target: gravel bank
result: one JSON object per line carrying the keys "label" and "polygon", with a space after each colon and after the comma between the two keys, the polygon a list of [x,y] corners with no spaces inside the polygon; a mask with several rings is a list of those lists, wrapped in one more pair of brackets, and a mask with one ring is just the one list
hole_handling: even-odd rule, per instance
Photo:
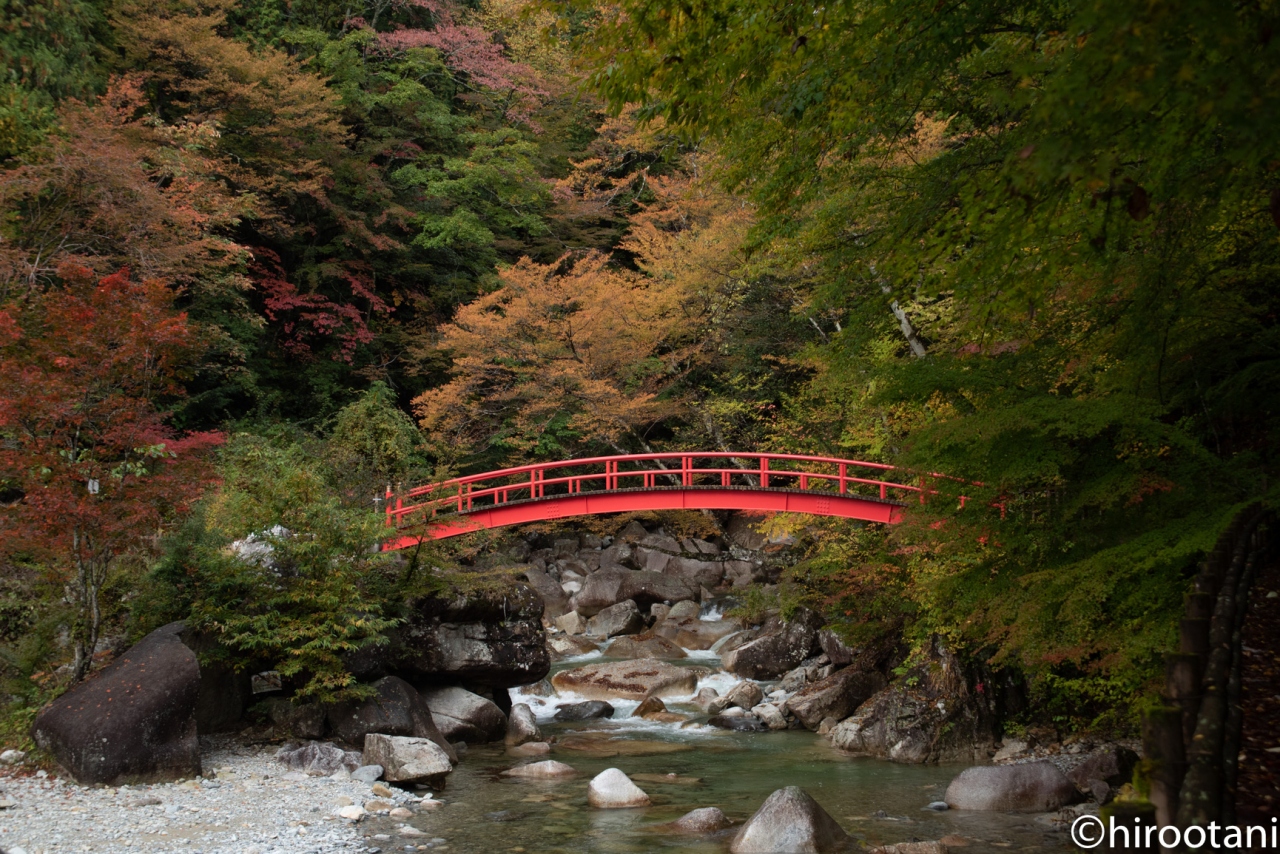
{"label": "gravel bank", "polygon": [[390,792],[349,778],[311,777],[290,771],[274,759],[274,747],[246,747],[225,739],[202,739],[203,766],[208,777],[183,783],[88,789],[72,782],[17,769],[0,770],[0,804],[13,803],[0,809],[0,852],[7,854],[62,854],[69,851],[114,854],[189,852],[193,854],[308,854],[447,849],[447,840],[420,837],[393,838],[386,834],[364,839],[361,824],[338,816],[340,809],[369,806],[372,810],[405,818],[420,810],[421,795],[392,788]]}

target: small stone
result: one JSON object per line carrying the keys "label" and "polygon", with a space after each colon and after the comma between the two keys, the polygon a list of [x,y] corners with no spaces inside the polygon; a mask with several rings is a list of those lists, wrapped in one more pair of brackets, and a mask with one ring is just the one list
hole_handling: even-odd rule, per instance
{"label": "small stone", "polygon": [[410,810],[402,807],[396,807],[389,812],[389,817],[395,819],[404,820],[412,817],[414,813]]}
{"label": "small stone", "polygon": [[9,809],[17,806],[17,801],[9,798],[0,798],[0,810]]}
{"label": "small stone", "polygon": [[400,836],[407,837],[422,837],[427,835],[426,833],[411,826],[407,825],[397,828],[397,832]]}
{"label": "small stone", "polygon": [[344,796],[339,796],[335,802],[339,807],[350,806],[354,803],[350,797]]}
{"label": "small stone", "polygon": [[551,749],[550,744],[545,742],[532,742],[507,748],[506,753],[510,756],[518,758],[527,758],[550,755]]}
{"label": "small stone", "polygon": [[384,769],[382,765],[364,765],[350,773],[351,778],[367,784],[372,784],[382,776]]}
{"label": "small stone", "polygon": [[377,800],[369,800],[364,805],[365,811],[371,814],[382,814],[389,813],[394,807],[394,805],[385,801]]}
{"label": "small stone", "polygon": [[343,819],[354,822],[361,820],[366,815],[366,811],[361,807],[352,805],[342,807],[338,811],[338,816]]}
{"label": "small stone", "polygon": [[24,751],[14,749],[10,749],[0,753],[0,764],[5,765],[14,765],[19,764],[27,757]]}
{"label": "small stone", "polygon": [[1277,591],[1271,591],[1266,594],[1266,599],[1272,599],[1280,597],[1280,593],[1277,593]]}
{"label": "small stone", "polygon": [[935,801],[929,803],[924,809],[941,812],[949,810],[948,804],[944,801]]}
{"label": "small stone", "polygon": [[390,798],[394,796],[393,792],[387,785],[380,783],[375,783],[372,787],[372,793],[376,796],[384,798]]}
{"label": "small stone", "polygon": [[137,808],[149,806],[161,805],[162,801],[158,798],[154,797],[143,797],[131,801],[127,804],[128,808]]}

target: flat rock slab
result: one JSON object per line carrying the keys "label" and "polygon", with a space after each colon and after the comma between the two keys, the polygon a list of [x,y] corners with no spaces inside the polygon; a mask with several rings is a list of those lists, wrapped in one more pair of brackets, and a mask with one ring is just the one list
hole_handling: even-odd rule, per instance
{"label": "flat rock slab", "polygon": [[597,738],[590,735],[572,736],[560,739],[556,745],[556,749],[576,752],[596,757],[658,755],[690,751],[696,749],[691,744],[650,740],[616,739],[606,734],[600,734]]}
{"label": "flat rock slab", "polygon": [[678,667],[656,659],[642,659],[635,661],[613,662],[595,664],[560,672],[551,679],[556,691],[576,693],[587,698],[600,700],[617,699],[641,700],[648,696],[683,696],[693,693],[701,670]]}

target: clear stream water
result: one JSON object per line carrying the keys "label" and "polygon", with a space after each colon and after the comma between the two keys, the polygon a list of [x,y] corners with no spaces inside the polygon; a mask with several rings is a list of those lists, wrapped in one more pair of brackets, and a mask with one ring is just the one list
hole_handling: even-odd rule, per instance
{"label": "clear stream water", "polygon": [[[546,737],[556,736],[551,758],[572,765],[580,774],[563,781],[529,781],[501,777],[501,771],[529,761],[510,757],[501,744],[472,746],[436,796],[445,806],[416,815],[409,823],[430,836],[407,838],[395,833],[401,822],[378,818],[366,823],[366,834],[390,834],[390,841],[372,842],[386,852],[425,850],[483,854],[502,852],[703,852],[724,854],[735,828],[717,837],[694,839],[655,831],[651,828],[701,807],[717,806],[738,824],[748,819],[773,791],[792,784],[804,788],[855,838],[870,844],[938,839],[951,833],[968,839],[964,852],[1070,850],[1068,838],[1033,816],[926,810],[924,805],[941,798],[948,783],[964,766],[909,766],[846,755],[832,748],[825,739],[805,730],[739,734],[701,725],[663,724],[628,718],[636,701],[614,701],[614,718],[565,724],[551,719],[557,705],[582,699],[574,696],[537,697],[515,689],[511,700],[530,704]],[[650,797],[654,805],[644,809],[600,810],[587,806],[586,789],[591,777],[612,766],[625,771]],[[700,722],[708,717],[689,702],[690,698],[664,698],[668,708]],[[701,679],[698,687],[713,686],[722,694],[737,678],[722,672]],[[607,658],[596,654],[559,662],[552,672]],[[719,657],[696,653],[680,664],[714,666]],[[643,775],[678,775],[658,782]]]}

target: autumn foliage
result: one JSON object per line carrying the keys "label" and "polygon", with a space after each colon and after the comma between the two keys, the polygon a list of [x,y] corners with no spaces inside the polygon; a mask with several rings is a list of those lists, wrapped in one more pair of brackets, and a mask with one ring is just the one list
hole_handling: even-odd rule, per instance
{"label": "autumn foliage", "polygon": [[200,344],[184,314],[173,309],[173,293],[159,280],[134,281],[126,270],[99,279],[83,267],[68,266],[59,271],[61,284],[0,308],[0,467],[0,481],[15,499],[0,510],[0,557],[37,561],[68,590],[78,615],[74,627],[76,678],[86,673],[102,624],[100,594],[117,562],[153,543],[165,522],[182,513],[200,494],[209,477],[205,451],[222,441],[219,433],[176,434],[165,423],[164,405],[182,395],[181,377]]}

